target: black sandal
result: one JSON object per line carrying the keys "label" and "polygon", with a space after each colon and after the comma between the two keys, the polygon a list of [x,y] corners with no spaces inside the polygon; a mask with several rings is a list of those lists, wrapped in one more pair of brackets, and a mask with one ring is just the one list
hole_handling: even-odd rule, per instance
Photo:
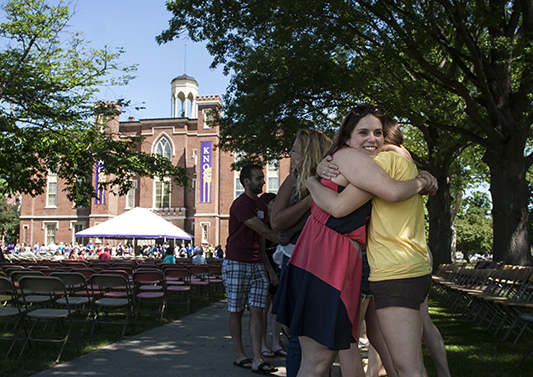
{"label": "black sandal", "polygon": [[[251,359],[244,359],[237,363],[236,361],[234,362],[233,363],[234,366],[241,368],[247,369],[251,369],[252,368],[252,364],[253,360]],[[249,364],[249,366],[246,365]]]}
{"label": "black sandal", "polygon": [[[278,371],[278,369],[272,366],[270,363],[266,362],[262,362],[258,367],[257,371],[252,369],[253,374],[254,373],[261,374],[269,374],[274,373]],[[271,368],[272,369],[265,369],[267,366]]]}

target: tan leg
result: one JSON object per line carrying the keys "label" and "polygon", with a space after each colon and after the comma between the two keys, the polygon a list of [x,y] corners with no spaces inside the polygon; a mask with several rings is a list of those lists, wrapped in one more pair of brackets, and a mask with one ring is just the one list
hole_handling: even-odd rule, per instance
{"label": "tan leg", "polygon": [[423,360],[421,344],[422,336],[422,320],[420,311],[401,307],[388,307],[387,308],[376,310],[380,328],[384,336],[385,342],[393,360],[394,368],[400,377],[428,377],[423,364]]}
{"label": "tan leg", "polygon": [[428,297],[421,306],[421,313],[423,321],[423,338],[437,370],[438,377],[451,377],[447,360],[447,356],[445,346],[441,334],[430,318],[428,306]]}
{"label": "tan leg", "polygon": [[322,345],[310,338],[302,335],[299,340],[302,350],[302,359],[300,368],[297,375],[299,377],[326,377],[339,351],[332,350],[327,347]]}
{"label": "tan leg", "polygon": [[361,377],[365,376],[364,371],[364,366],[362,360],[361,355],[358,348],[358,343],[352,343],[350,349],[341,350],[338,352],[342,376],[355,377]]}
{"label": "tan leg", "polygon": [[[353,343],[349,349],[339,351],[339,361],[340,363],[342,376],[355,377],[361,377],[365,376],[364,372],[364,368],[360,353],[358,347],[358,343]],[[361,325],[365,317],[368,306],[370,299],[368,298],[362,298],[361,300],[359,320],[359,330],[361,330]]]}
{"label": "tan leg", "polygon": [[266,309],[263,309],[262,318],[262,336],[261,351],[271,351],[268,347],[267,341],[268,325],[268,320],[271,302],[271,295],[267,295]]}
{"label": "tan leg", "polygon": [[276,352],[282,350],[283,348],[281,344],[281,341],[280,336],[282,324],[276,321],[277,316],[275,314],[271,314],[271,318],[272,340],[272,351]]}
{"label": "tan leg", "polygon": [[[367,326],[367,335],[374,350],[377,351],[377,357],[383,365],[387,372],[388,377],[398,377],[392,361],[392,359],[382,334],[379,324],[376,312],[374,299],[371,297],[365,317],[365,321]],[[376,358],[369,353],[369,359],[368,361],[369,369],[375,370],[379,371],[379,367],[372,364],[370,364],[375,362]]]}
{"label": "tan leg", "polygon": [[368,354],[368,364],[367,369],[365,375],[365,377],[379,377],[379,372],[382,365],[380,357],[378,353],[374,347],[370,343]]}
{"label": "tan leg", "polygon": [[238,312],[230,312],[229,325],[230,329],[230,333],[235,352],[235,361],[238,363],[243,360],[248,358],[243,348],[242,339],[242,321],[243,311]]}

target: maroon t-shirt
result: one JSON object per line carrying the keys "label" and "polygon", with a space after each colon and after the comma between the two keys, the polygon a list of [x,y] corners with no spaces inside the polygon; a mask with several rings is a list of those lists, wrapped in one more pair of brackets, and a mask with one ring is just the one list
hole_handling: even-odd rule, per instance
{"label": "maroon t-shirt", "polygon": [[244,193],[233,202],[230,209],[229,228],[229,234],[226,247],[226,259],[246,263],[262,263],[260,247],[259,243],[260,235],[244,224],[243,222],[253,217],[257,217],[265,224],[268,211],[267,205],[259,199],[254,200]]}

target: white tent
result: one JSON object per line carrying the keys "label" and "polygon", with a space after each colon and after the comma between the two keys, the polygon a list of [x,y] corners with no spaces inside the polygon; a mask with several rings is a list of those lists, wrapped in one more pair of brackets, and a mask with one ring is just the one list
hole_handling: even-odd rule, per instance
{"label": "white tent", "polygon": [[120,215],[104,222],[76,233],[75,237],[92,237],[115,238],[132,238],[137,239],[142,238],[155,239],[162,238],[191,240],[192,236],[181,229],[145,208],[137,207]]}

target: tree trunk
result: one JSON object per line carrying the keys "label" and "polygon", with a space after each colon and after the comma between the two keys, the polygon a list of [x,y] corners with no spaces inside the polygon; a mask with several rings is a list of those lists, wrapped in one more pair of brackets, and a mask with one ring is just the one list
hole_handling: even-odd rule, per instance
{"label": "tree trunk", "polygon": [[428,241],[430,249],[433,255],[433,269],[435,270],[440,264],[447,263],[451,263],[452,245],[453,240],[452,217],[452,198],[450,194],[450,189],[448,181],[448,173],[449,169],[446,163],[435,163],[433,167],[429,170],[437,179],[439,183],[439,189],[435,195],[430,196],[426,206],[428,210],[429,218],[429,230]]}
{"label": "tree trunk", "polygon": [[492,197],[493,207],[492,211],[493,219],[493,260],[516,265],[532,265],[533,261],[529,239],[528,224],[528,201],[529,195],[526,182],[526,173],[529,166],[523,155],[523,147],[508,142],[503,148],[487,149],[484,160],[490,168],[491,176],[490,190]]}

